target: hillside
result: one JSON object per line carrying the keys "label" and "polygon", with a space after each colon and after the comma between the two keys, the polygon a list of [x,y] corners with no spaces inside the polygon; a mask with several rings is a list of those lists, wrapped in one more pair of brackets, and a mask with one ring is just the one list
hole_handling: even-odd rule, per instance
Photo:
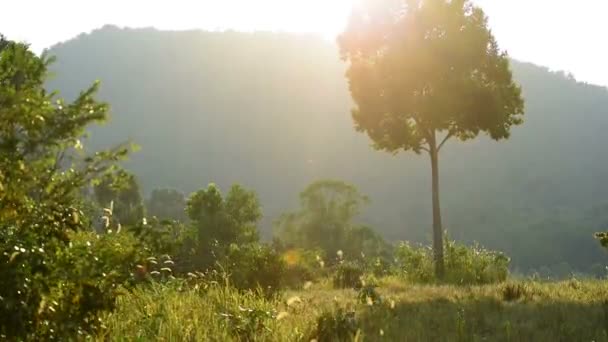
{"label": "hillside", "polygon": [[[262,201],[266,218],[264,230],[269,233],[272,220],[296,204],[298,191],[317,178],[341,178],[356,185],[374,201],[361,219],[392,241],[403,239],[426,241],[430,238],[430,172],[427,158],[408,154],[393,156],[371,150],[367,137],[354,131],[349,113],[351,101],[335,45],[313,36],[266,33],[163,32],[150,29],[120,29],[109,26],[50,48],[58,60],[53,67],[58,76],[49,82],[49,88],[60,90],[69,99],[96,79],[102,80],[101,97],[112,104],[112,121],[106,126],[92,132],[91,147],[106,147],[129,138],[143,147],[127,165],[138,175],[146,192],[158,187],[174,187],[188,193],[215,181],[223,188],[236,181],[256,190]],[[514,61],[512,66],[527,102],[525,125],[515,128],[509,141],[496,143],[484,138],[465,144],[452,142],[441,154],[442,203],[445,225],[453,238],[478,241],[489,247],[503,250],[513,257],[513,263],[523,271],[538,270],[565,275],[572,270],[587,271],[605,260],[605,255],[591,234],[608,226],[608,161],[604,159],[605,131],[608,126],[608,92],[605,88],[579,83],[565,75],[533,65]]]}

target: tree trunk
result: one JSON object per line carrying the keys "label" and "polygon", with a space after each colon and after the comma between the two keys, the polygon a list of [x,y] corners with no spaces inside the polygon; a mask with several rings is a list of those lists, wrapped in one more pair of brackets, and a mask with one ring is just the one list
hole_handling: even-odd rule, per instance
{"label": "tree trunk", "polygon": [[441,217],[439,190],[439,176],[438,149],[434,131],[433,133],[429,145],[429,153],[431,161],[432,175],[432,196],[433,218],[433,244],[435,267],[435,272],[438,279],[442,279],[444,274],[444,259],[443,236],[443,231]]}

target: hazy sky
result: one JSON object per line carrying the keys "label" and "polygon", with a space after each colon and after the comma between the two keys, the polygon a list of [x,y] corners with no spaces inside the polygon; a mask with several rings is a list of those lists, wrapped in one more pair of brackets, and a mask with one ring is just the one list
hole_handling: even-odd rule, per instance
{"label": "hazy sky", "polygon": [[[204,29],[275,30],[320,33],[331,40],[343,27],[352,4],[355,0],[94,0],[0,0],[3,13],[0,23],[0,32],[12,39],[28,41],[37,52],[55,43],[108,24],[133,27],[156,27],[162,29]],[[473,0],[485,9],[490,18],[490,22],[501,47],[508,50],[514,58],[547,66],[553,69],[570,71],[580,80],[608,86],[608,47],[606,36],[608,32],[608,0]]]}

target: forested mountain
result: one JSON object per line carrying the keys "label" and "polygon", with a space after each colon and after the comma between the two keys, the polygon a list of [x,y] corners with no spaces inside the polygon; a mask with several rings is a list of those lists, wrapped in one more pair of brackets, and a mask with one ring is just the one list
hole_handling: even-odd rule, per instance
{"label": "forested mountain", "polygon": [[[345,67],[334,44],[314,36],[272,33],[163,32],[152,29],[121,29],[109,26],[52,47],[49,53],[58,57],[53,67],[58,76],[47,84],[70,99],[96,79],[102,80],[101,98],[112,104],[111,122],[104,128],[92,131],[91,147],[96,149],[123,142],[126,136],[143,148],[126,164],[138,176],[147,194],[158,187],[172,187],[190,193],[214,181],[224,188],[236,181],[257,190],[264,208],[266,232],[269,236],[272,220],[296,205],[297,195],[311,180],[336,177],[357,185],[373,201],[360,220],[382,233],[390,241],[403,240],[426,241],[430,239],[430,172],[427,158],[409,153],[395,156],[373,150],[367,137],[354,131],[349,112],[352,104],[344,74]],[[568,76],[529,64],[513,61],[512,66],[517,81],[522,85],[526,103],[525,125],[514,128],[511,139],[498,143],[483,138],[467,143],[450,143],[442,152],[441,167],[442,201],[445,225],[453,239],[482,242],[486,247],[503,250],[513,258],[514,265],[524,271],[537,270],[565,274],[572,270],[589,271],[607,258],[591,234],[608,227],[608,161],[605,156],[605,132],[608,127],[608,89],[581,83]]]}

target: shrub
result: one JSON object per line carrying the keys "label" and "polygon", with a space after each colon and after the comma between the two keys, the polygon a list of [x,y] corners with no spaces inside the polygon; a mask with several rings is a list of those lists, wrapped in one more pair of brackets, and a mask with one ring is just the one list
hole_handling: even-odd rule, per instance
{"label": "shrub", "polygon": [[367,268],[374,276],[379,278],[392,275],[394,266],[391,263],[387,258],[379,257],[375,257],[372,262],[368,263]]}
{"label": "shrub", "polygon": [[98,83],[81,92],[71,103],[61,99],[56,91],[45,91],[50,59],[33,53],[26,44],[0,40],[0,94],[2,113],[0,117],[0,137],[3,147],[0,151],[0,339],[19,340],[41,340],[82,338],[98,325],[97,314],[112,305],[114,292],[104,292],[111,280],[88,273],[80,274],[85,269],[69,270],[78,277],[64,277],[60,264],[74,251],[70,249],[70,232],[88,230],[90,222],[84,219],[83,190],[101,177],[117,168],[117,162],[128,154],[128,148],[120,147],[106,151],[100,151],[85,157],[81,140],[92,123],[105,120],[108,105],[95,100]]}
{"label": "shrub", "polygon": [[446,239],[444,243],[446,272],[445,281],[455,284],[486,284],[504,282],[507,278],[510,259],[502,253],[488,250],[482,247],[478,244],[468,247]]}
{"label": "shrub", "polygon": [[276,294],[281,288],[285,265],[279,254],[273,249],[266,245],[255,243],[240,245],[233,244],[229,247],[226,255],[219,263],[223,271],[227,273],[230,284],[240,290],[255,290],[260,289],[266,295],[270,296]]}
{"label": "shrub", "polygon": [[116,298],[127,288],[131,288],[136,282],[135,273],[136,267],[144,258],[137,241],[132,235],[126,233],[98,235],[90,232],[69,233],[70,243],[68,247],[56,251],[52,260],[47,260],[50,272],[46,276],[47,283],[53,284],[41,298],[40,304],[36,308],[41,324],[36,329],[36,338],[51,339],[69,336],[93,334],[104,324],[97,317],[101,312],[114,310]]}
{"label": "shrub", "polygon": [[286,266],[283,281],[283,285],[290,288],[299,289],[307,282],[316,280],[326,275],[328,269],[322,266],[320,263],[322,253],[318,251],[314,251],[298,249],[291,249],[282,253],[282,259]]}
{"label": "shrub", "polygon": [[353,341],[359,330],[359,325],[355,317],[355,311],[347,311],[342,308],[338,308],[336,311],[325,311],[318,317],[316,327],[312,334],[310,340],[315,340],[319,342],[340,342]]}
{"label": "shrub", "polygon": [[336,266],[335,272],[333,276],[333,284],[335,288],[353,288],[357,289],[362,286],[361,279],[363,275],[363,269],[359,264],[351,262],[342,262]]}
{"label": "shrub", "polygon": [[[444,243],[445,275],[442,281],[453,284],[486,284],[504,282],[507,278],[510,259],[502,253],[488,250],[477,244],[469,247],[446,239]],[[410,281],[426,283],[437,281],[434,275],[434,266],[432,249],[428,247],[414,247],[406,243],[401,243],[397,249],[396,256],[398,267]]]}
{"label": "shrub", "polygon": [[415,247],[406,242],[402,242],[397,248],[395,252],[395,259],[396,259],[399,271],[409,280],[416,282],[428,283],[434,280],[434,274],[432,253],[432,249],[425,247]]}

